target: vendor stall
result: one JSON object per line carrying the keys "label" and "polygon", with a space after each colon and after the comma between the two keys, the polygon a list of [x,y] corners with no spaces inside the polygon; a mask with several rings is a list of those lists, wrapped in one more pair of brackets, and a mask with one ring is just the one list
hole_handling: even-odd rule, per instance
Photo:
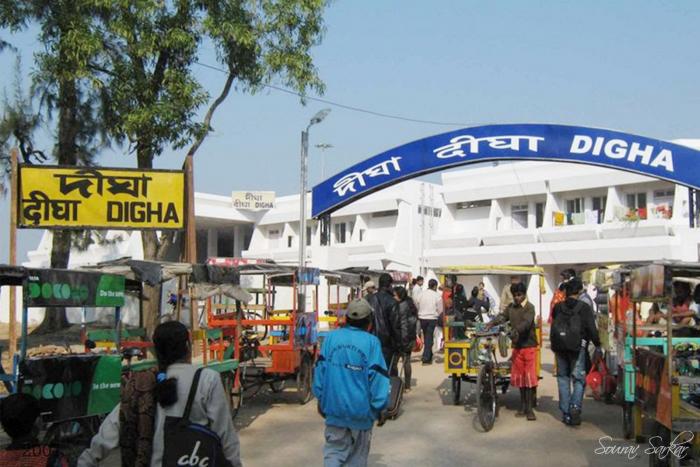
{"label": "vendor stall", "polygon": [[687,308],[692,299],[679,291],[687,288],[677,284],[700,278],[700,265],[665,262],[659,262],[632,270],[629,286],[633,314],[637,314],[640,303],[645,302],[667,305],[666,323],[662,326],[645,326],[645,331],[654,331],[654,337],[638,336],[638,319],[632,319],[631,343],[633,372],[630,383],[634,391],[634,403],[632,415],[633,431],[638,439],[659,440],[653,444],[666,447],[673,444],[677,447],[672,454],[653,449],[648,450],[651,465],[678,465],[700,459],[700,394],[700,334],[696,325],[681,319],[686,314],[682,310]]}

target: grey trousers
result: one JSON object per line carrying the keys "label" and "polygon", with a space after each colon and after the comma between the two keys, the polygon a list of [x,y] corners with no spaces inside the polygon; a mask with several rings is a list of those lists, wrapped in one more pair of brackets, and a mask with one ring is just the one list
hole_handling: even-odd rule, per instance
{"label": "grey trousers", "polygon": [[353,430],[346,428],[331,426],[327,425],[325,429],[324,462],[324,467],[366,467],[368,463],[368,458],[370,447],[372,433],[372,429],[366,430]]}

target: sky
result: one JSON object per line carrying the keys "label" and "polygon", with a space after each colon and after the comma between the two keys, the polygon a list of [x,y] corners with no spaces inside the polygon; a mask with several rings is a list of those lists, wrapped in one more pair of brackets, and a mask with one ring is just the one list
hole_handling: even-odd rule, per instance
{"label": "sky", "polygon": [[[324,108],[332,109],[326,120],[310,129],[310,185],[320,182],[323,156],[326,177],[368,157],[412,140],[473,125],[493,123],[557,123],[608,128],[661,139],[700,138],[699,104],[700,50],[700,1],[502,1],[334,0],[325,12],[326,32],[321,44],[313,49],[313,58],[326,87],[323,99],[346,106],[438,124],[383,117],[310,100],[303,106],[298,97],[268,89],[252,95],[234,91],[218,110],[212,124],[214,131],[200,148],[195,159],[195,190],[229,196],[234,190],[269,190],[281,195],[299,192],[300,134],[314,114]],[[34,66],[32,54],[41,47],[34,30],[7,37],[19,49],[27,77]],[[98,162],[105,167],[135,167],[136,160],[124,147],[104,151]],[[218,94],[226,75],[195,64],[195,73],[212,96]],[[26,261],[28,251],[36,248],[42,231],[21,229],[18,234],[18,261]],[[0,88],[11,89],[13,77],[14,54],[0,53]],[[156,168],[180,168],[185,152],[167,151],[156,160]],[[8,226],[0,221],[0,263],[8,260]],[[36,145],[50,151],[54,132],[48,124]],[[199,62],[216,66],[212,51],[205,49]],[[0,201],[0,219],[10,219],[7,199]],[[329,144],[333,147],[322,152],[316,144]]]}

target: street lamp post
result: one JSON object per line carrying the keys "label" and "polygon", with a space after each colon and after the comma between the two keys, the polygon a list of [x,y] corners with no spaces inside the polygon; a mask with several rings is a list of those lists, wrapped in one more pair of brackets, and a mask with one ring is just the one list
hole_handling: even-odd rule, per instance
{"label": "street lamp post", "polygon": [[333,144],[324,143],[320,143],[322,144],[316,144],[315,146],[316,148],[321,150],[322,151],[321,156],[321,172],[320,181],[323,181],[325,177],[325,151],[333,148]]}
{"label": "street lamp post", "polygon": [[[330,109],[323,109],[314,115],[311,119],[308,125],[301,135],[301,153],[300,188],[300,217],[299,250],[298,275],[299,280],[303,279],[306,260],[306,200],[307,184],[308,162],[308,135],[310,127],[322,121],[330,113]],[[298,285],[298,307],[299,311],[304,312],[306,303],[306,287],[303,283]]]}

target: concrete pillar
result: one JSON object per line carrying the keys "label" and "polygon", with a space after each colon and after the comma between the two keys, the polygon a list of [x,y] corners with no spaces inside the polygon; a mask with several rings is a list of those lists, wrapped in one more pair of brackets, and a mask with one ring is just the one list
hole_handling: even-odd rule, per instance
{"label": "concrete pillar", "polygon": [[233,245],[233,249],[234,257],[242,257],[242,253],[244,246],[244,234],[245,236],[244,230],[241,225],[237,224],[234,227]]}
{"label": "concrete pillar", "polygon": [[689,192],[688,188],[680,185],[675,185],[675,193],[674,197],[672,218],[673,224],[688,226],[689,224],[688,218],[689,214],[688,202],[689,198]]}
{"label": "concrete pillar", "polygon": [[217,230],[211,228],[207,230],[207,257],[214,257],[218,255],[218,234]]}
{"label": "concrete pillar", "polygon": [[612,222],[617,220],[617,211],[621,211],[618,209],[625,206],[625,201],[623,198],[623,194],[616,186],[612,186],[608,188],[606,208],[604,222]]}
{"label": "concrete pillar", "polygon": [[492,231],[506,230],[504,226],[504,215],[503,208],[501,204],[500,200],[494,199],[492,201],[489,217],[489,230]]}
{"label": "concrete pillar", "polygon": [[556,211],[560,211],[559,204],[556,196],[548,190],[546,196],[543,221],[543,227],[551,227],[554,225],[553,218],[553,213]]}

